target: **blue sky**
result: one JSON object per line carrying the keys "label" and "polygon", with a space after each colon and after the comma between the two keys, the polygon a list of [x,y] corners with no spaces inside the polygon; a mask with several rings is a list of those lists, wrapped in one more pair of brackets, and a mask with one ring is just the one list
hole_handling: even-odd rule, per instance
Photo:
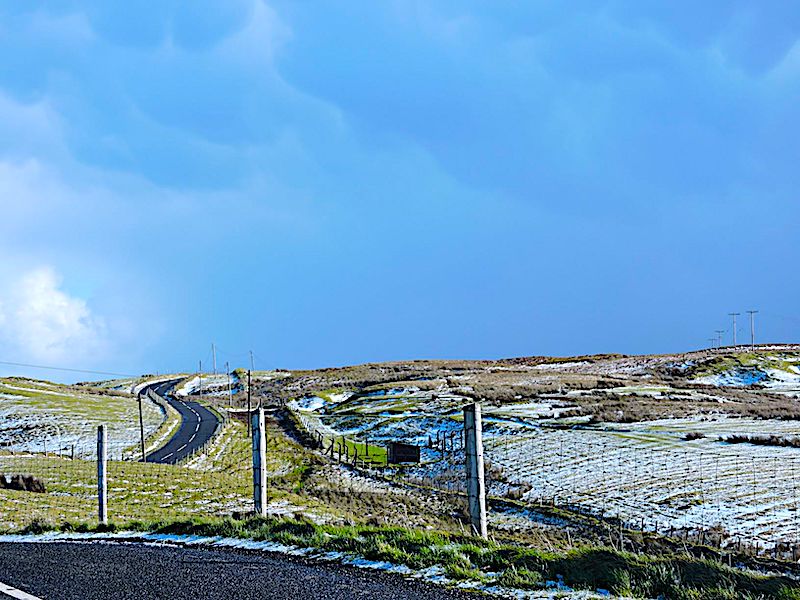
{"label": "blue sky", "polygon": [[[790,2],[596,0],[565,3],[196,1],[107,3],[0,1],[0,278],[0,359],[127,372],[189,370],[218,343],[221,359],[241,366],[252,348],[259,367],[314,367],[390,359],[558,354],[671,352],[703,346],[716,328],[731,330],[726,313],[757,307],[761,340],[797,340],[800,329],[797,228],[800,223],[800,6]],[[738,335],[750,335],[743,317]]]}

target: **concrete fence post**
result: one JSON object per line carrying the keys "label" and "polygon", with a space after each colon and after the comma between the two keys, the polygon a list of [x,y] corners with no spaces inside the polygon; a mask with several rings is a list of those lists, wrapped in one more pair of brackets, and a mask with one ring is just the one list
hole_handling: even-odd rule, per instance
{"label": "concrete fence post", "polygon": [[481,411],[480,404],[475,403],[464,407],[464,429],[466,446],[465,451],[467,478],[467,491],[471,524],[475,534],[484,538],[488,538],[486,514],[486,494],[485,487]]}
{"label": "concrete fence post", "polygon": [[100,524],[107,524],[107,448],[106,425],[98,425],[97,438],[97,479],[98,501],[98,519]]}
{"label": "concrete fence post", "polygon": [[267,476],[266,453],[266,436],[264,408],[260,408],[251,414],[253,458],[254,511],[256,515],[265,516],[267,505]]}

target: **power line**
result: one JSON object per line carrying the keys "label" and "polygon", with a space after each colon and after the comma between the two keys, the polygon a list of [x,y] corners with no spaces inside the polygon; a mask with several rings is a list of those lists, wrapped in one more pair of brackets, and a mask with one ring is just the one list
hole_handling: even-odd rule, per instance
{"label": "power line", "polygon": [[138,377],[138,375],[134,375],[110,372],[61,367],[39,365],[6,361],[0,361],[1,365],[15,366],[18,367],[33,368],[58,371],[82,373],[123,377]]}
{"label": "power line", "polygon": [[222,347],[215,343],[216,352],[218,356],[223,355],[229,358],[245,360],[250,355],[246,352],[231,352]]}

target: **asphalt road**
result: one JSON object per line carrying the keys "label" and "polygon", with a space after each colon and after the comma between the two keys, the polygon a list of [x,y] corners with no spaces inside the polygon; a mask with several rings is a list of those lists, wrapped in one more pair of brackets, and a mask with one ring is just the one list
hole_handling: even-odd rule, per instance
{"label": "asphalt road", "polygon": [[184,401],[170,394],[171,389],[175,386],[173,381],[147,386],[173,406],[180,413],[182,420],[179,430],[166,445],[146,456],[146,462],[174,464],[190,455],[193,451],[198,449],[213,436],[219,422],[219,417],[196,401]]}
{"label": "asphalt road", "polygon": [[363,599],[376,600],[474,600],[475,596],[391,574],[328,563],[316,563],[299,558],[276,554],[197,549],[127,543],[0,543],[0,582],[44,600],[108,600],[146,600],[150,599],[193,600],[227,599],[248,600],[308,599],[331,600]]}

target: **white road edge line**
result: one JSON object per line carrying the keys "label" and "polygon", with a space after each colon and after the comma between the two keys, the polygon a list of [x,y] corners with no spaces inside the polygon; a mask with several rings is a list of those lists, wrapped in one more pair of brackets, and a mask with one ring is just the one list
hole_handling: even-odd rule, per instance
{"label": "white road edge line", "polygon": [[40,599],[27,593],[0,582],[0,596],[5,596],[13,598],[20,600],[40,600]]}

